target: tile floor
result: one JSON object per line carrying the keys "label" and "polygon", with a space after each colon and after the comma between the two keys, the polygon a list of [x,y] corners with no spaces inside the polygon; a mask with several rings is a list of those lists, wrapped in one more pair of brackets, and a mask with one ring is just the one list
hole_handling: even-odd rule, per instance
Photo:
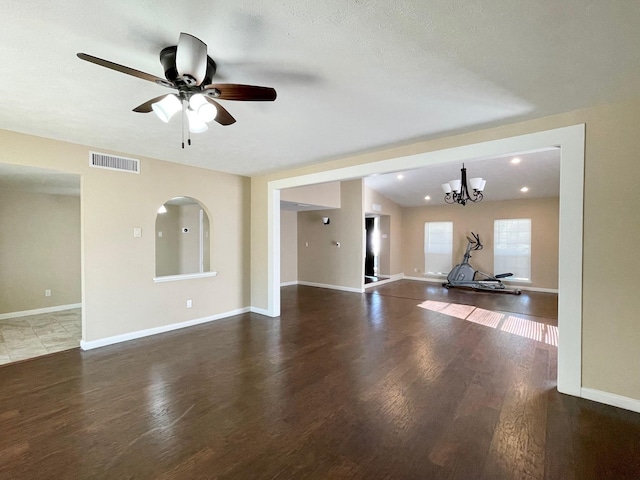
{"label": "tile floor", "polygon": [[0,320],[0,365],[21,360],[79,347],[81,336],[81,308],[64,311]]}

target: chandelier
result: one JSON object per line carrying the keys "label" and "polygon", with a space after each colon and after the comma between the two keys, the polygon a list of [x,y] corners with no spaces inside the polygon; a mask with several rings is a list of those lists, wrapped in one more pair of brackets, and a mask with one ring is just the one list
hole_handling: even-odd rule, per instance
{"label": "chandelier", "polygon": [[471,192],[467,184],[466,169],[463,164],[461,171],[461,180],[452,180],[449,182],[441,185],[445,194],[444,199],[446,203],[451,204],[457,203],[464,206],[469,201],[474,203],[479,202],[483,199],[483,191],[487,181],[479,177],[472,178],[468,181],[471,187]]}

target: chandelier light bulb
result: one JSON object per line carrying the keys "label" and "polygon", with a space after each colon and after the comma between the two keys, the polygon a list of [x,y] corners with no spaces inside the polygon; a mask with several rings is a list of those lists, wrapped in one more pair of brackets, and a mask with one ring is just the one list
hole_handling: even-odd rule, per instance
{"label": "chandelier light bulb", "polygon": [[470,185],[473,190],[479,190],[482,183],[483,179],[479,177],[474,177],[476,178],[471,178],[469,181]]}

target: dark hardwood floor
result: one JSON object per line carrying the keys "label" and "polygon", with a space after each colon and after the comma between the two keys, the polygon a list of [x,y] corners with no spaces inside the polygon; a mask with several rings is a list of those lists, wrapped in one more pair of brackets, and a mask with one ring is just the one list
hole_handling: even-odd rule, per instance
{"label": "dark hardwood floor", "polygon": [[495,295],[443,289],[418,282],[402,281],[377,287],[362,295],[301,286],[285,287],[282,292],[282,316],[276,320],[248,313],[196,327],[87,352],[73,350],[0,367],[0,479],[128,479],[289,478],[436,479],[640,479],[640,414],[563,395],[555,391],[556,347],[417,306],[425,300],[456,303],[552,320],[555,297],[547,294]]}

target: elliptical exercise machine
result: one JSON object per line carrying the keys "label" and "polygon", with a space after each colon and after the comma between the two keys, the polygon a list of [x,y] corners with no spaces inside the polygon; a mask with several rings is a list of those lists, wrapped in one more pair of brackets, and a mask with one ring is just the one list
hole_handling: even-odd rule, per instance
{"label": "elliptical exercise machine", "polygon": [[441,285],[446,288],[459,287],[466,287],[475,290],[480,290],[521,295],[521,289],[507,289],[500,279],[512,276],[512,273],[504,273],[492,276],[476,270],[468,263],[471,256],[470,252],[480,250],[483,248],[478,235],[471,232],[472,238],[467,236],[468,242],[465,253],[463,257],[463,262],[455,266],[450,272],[447,277],[447,281]]}

